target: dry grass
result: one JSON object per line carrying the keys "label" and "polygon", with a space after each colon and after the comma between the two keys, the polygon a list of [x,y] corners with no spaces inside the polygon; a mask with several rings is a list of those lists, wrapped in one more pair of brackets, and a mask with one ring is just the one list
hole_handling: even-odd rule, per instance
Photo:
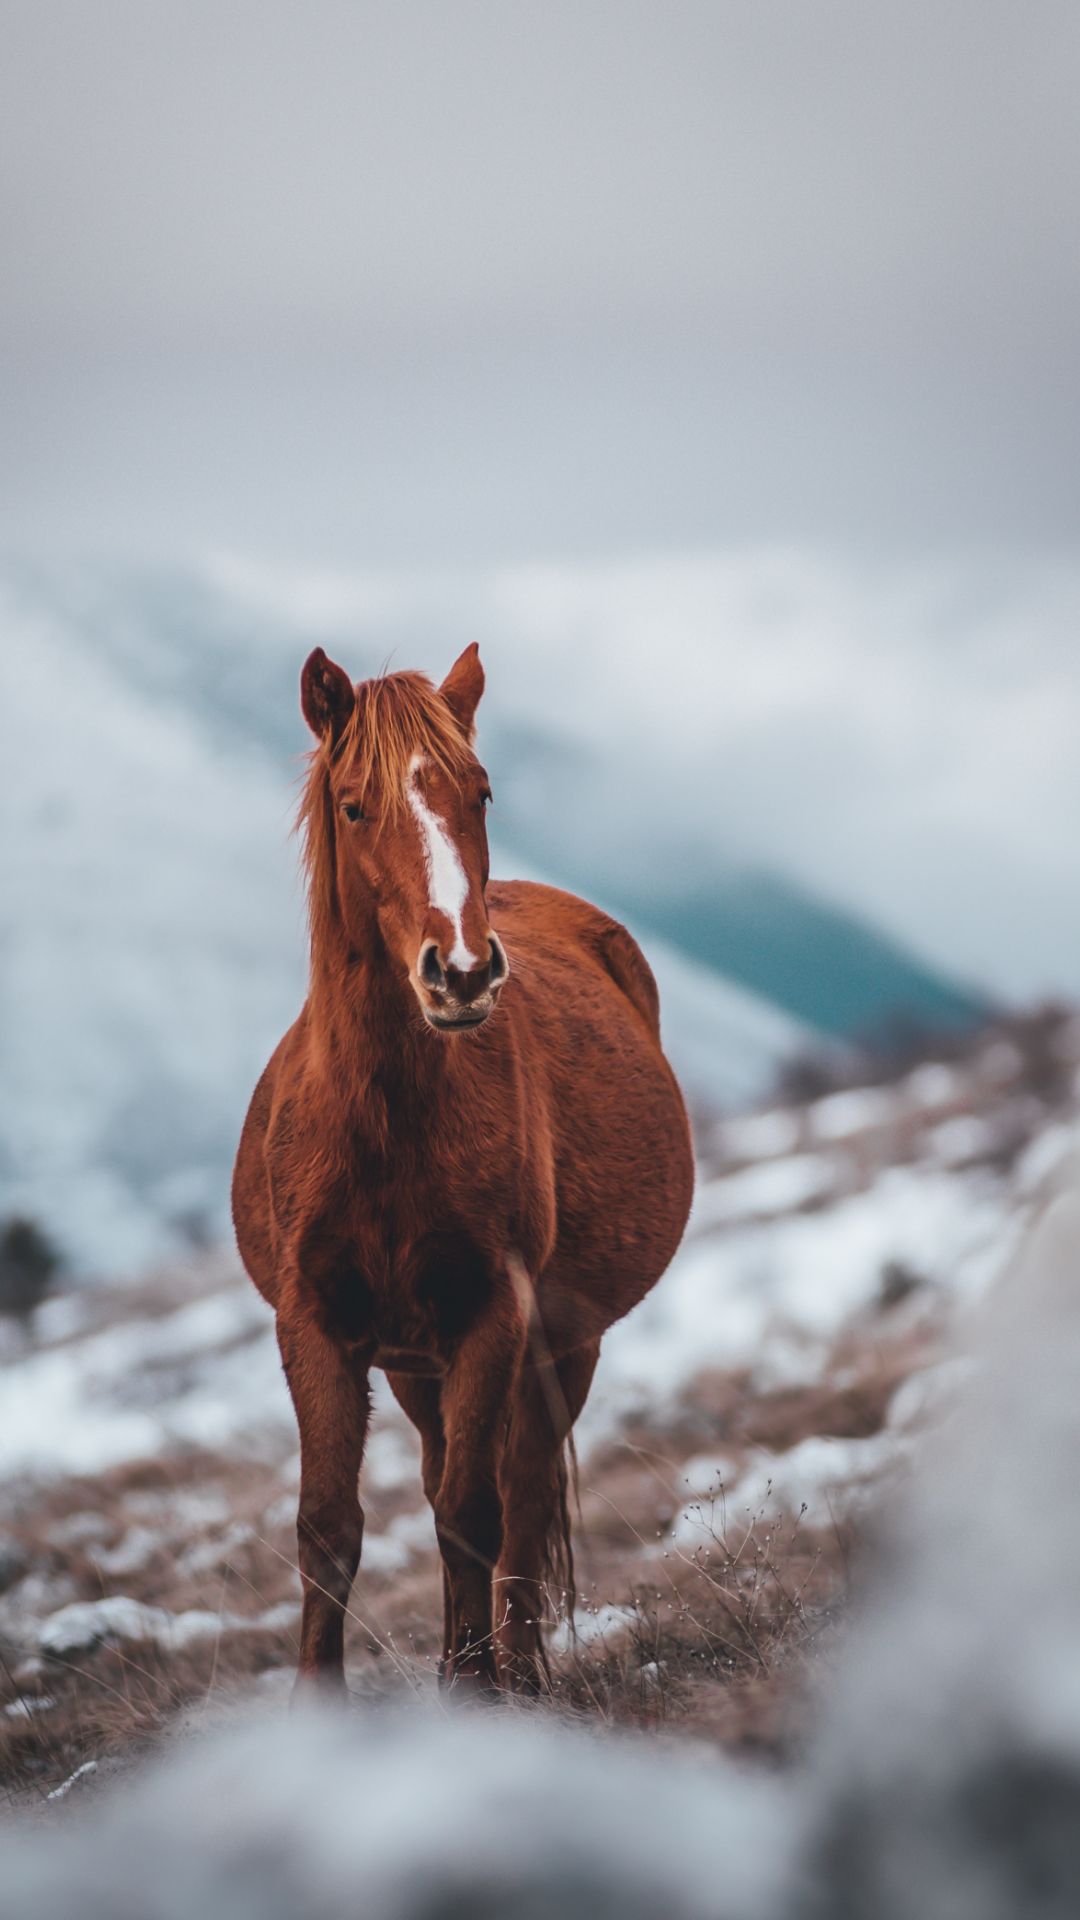
{"label": "dry grass", "polygon": [[[295,1656],[295,1644],[287,1634],[246,1630],[223,1633],[219,1639],[197,1643],[176,1653],[149,1641],[99,1647],[76,1658],[50,1658],[38,1675],[21,1683],[5,1662],[6,1692],[24,1713],[5,1721],[0,1736],[0,1774],[9,1802],[21,1802],[34,1795],[44,1797],[89,1759],[99,1764],[122,1755],[130,1762],[149,1752],[167,1727],[188,1709],[207,1709],[212,1699],[288,1662]],[[35,1710],[44,1699],[56,1703],[45,1711]]]}
{"label": "dry grass", "polygon": [[[796,1521],[731,1530],[717,1501],[694,1554],[675,1551],[660,1538],[677,1502],[678,1462],[629,1447],[614,1450],[583,1490],[584,1531],[578,1533],[583,1595],[582,1638],[552,1653],[552,1687],[546,1710],[623,1727],[694,1736],[722,1746],[783,1756],[798,1736],[798,1697],[822,1631],[844,1601],[847,1541],[810,1535]],[[272,1682],[284,1692],[295,1660],[295,1635],[254,1626],[228,1629],[173,1651],[152,1641],[103,1644],[69,1659],[27,1657],[27,1648],[11,1642],[0,1650],[0,1707],[14,1707],[0,1716],[0,1779],[13,1803],[43,1797],[86,1762],[136,1764],[174,1727],[219,1714]],[[212,1466],[221,1484],[222,1462],[195,1456],[111,1477],[107,1483],[70,1483],[49,1493],[22,1528],[23,1544],[39,1543],[38,1566],[45,1575],[60,1564],[83,1598],[117,1591],[175,1612],[194,1605],[252,1616],[298,1592],[291,1525],[283,1517],[271,1532],[253,1532],[206,1562],[197,1578],[160,1552],[122,1580],[104,1578],[90,1544],[63,1551],[45,1544],[55,1525],[95,1510],[113,1517],[130,1505],[204,1488]],[[441,1629],[435,1552],[423,1552],[402,1573],[360,1576],[346,1633],[350,1690],[357,1701],[420,1694],[434,1699]],[[237,1513],[260,1511],[270,1490],[258,1474],[232,1487]]]}
{"label": "dry grass", "polygon": [[823,1636],[842,1609],[847,1595],[850,1542],[842,1530],[813,1535],[792,1518],[729,1529],[719,1499],[703,1520],[703,1544],[694,1554],[663,1548],[623,1596],[619,1624],[565,1653],[554,1667],[553,1701],[574,1711],[598,1714],[612,1725],[665,1729],[727,1748],[785,1758],[799,1738],[802,1693]]}

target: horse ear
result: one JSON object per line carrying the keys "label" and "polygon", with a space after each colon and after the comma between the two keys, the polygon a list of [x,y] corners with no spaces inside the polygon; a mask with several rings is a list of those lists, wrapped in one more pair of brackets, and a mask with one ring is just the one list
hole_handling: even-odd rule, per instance
{"label": "horse ear", "polygon": [[313,733],[320,739],[329,737],[333,743],[339,738],[352,713],[355,701],[353,685],[343,669],[329,658],[319,646],[310,655],[304,665],[301,676],[301,705],[304,717]]}
{"label": "horse ear", "polygon": [[475,713],[485,687],[485,675],[479,656],[478,644],[474,641],[466,648],[455,662],[440,688],[440,694],[453,713],[467,738],[471,741],[475,728]]}

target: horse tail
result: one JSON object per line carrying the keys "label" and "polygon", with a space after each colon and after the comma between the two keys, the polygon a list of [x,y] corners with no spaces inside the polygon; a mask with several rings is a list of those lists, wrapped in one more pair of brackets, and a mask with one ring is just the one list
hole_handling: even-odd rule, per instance
{"label": "horse tail", "polygon": [[[524,1315],[534,1347],[536,1374],[547,1401],[554,1436],[565,1422],[567,1436],[555,1454],[553,1495],[541,1557],[541,1580],[550,1610],[564,1613],[572,1641],[575,1637],[576,1585],[572,1536],[571,1489],[580,1520],[580,1495],[578,1461],[572,1430],[573,1416],[568,1409],[538,1311],[534,1287],[520,1254],[514,1249],[507,1255],[507,1270]],[[540,1606],[534,1626],[536,1656],[549,1683],[552,1675],[540,1625]]]}
{"label": "horse tail", "polygon": [[574,1438],[571,1432],[558,1454],[555,1469],[556,1491],[545,1549],[545,1576],[551,1597],[563,1605],[570,1634],[573,1638],[577,1597],[572,1532],[571,1498],[580,1513],[579,1468]]}

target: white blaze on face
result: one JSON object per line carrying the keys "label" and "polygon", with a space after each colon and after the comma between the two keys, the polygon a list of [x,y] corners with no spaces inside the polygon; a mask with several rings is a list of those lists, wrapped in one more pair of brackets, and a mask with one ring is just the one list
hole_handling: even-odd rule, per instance
{"label": "white blaze on face", "polygon": [[468,970],[476,964],[475,958],[465,945],[462,927],[462,914],[468,894],[468,881],[459,855],[441,819],[430,810],[417,784],[416,776],[423,763],[422,756],[416,755],[411,762],[406,791],[408,803],[419,827],[428,875],[430,904],[449,920],[454,931],[454,943],[446,958],[449,965],[460,971]]}

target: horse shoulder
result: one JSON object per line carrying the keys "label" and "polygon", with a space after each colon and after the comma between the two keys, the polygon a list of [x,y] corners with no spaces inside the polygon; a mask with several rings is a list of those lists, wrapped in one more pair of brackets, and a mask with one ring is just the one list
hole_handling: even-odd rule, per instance
{"label": "horse shoulder", "polygon": [[233,1171],[231,1197],[234,1228],[242,1263],[260,1292],[273,1304],[276,1291],[277,1255],[267,1151],[274,1115],[295,1049],[299,1021],[282,1038],[256,1084],[243,1125]]}

